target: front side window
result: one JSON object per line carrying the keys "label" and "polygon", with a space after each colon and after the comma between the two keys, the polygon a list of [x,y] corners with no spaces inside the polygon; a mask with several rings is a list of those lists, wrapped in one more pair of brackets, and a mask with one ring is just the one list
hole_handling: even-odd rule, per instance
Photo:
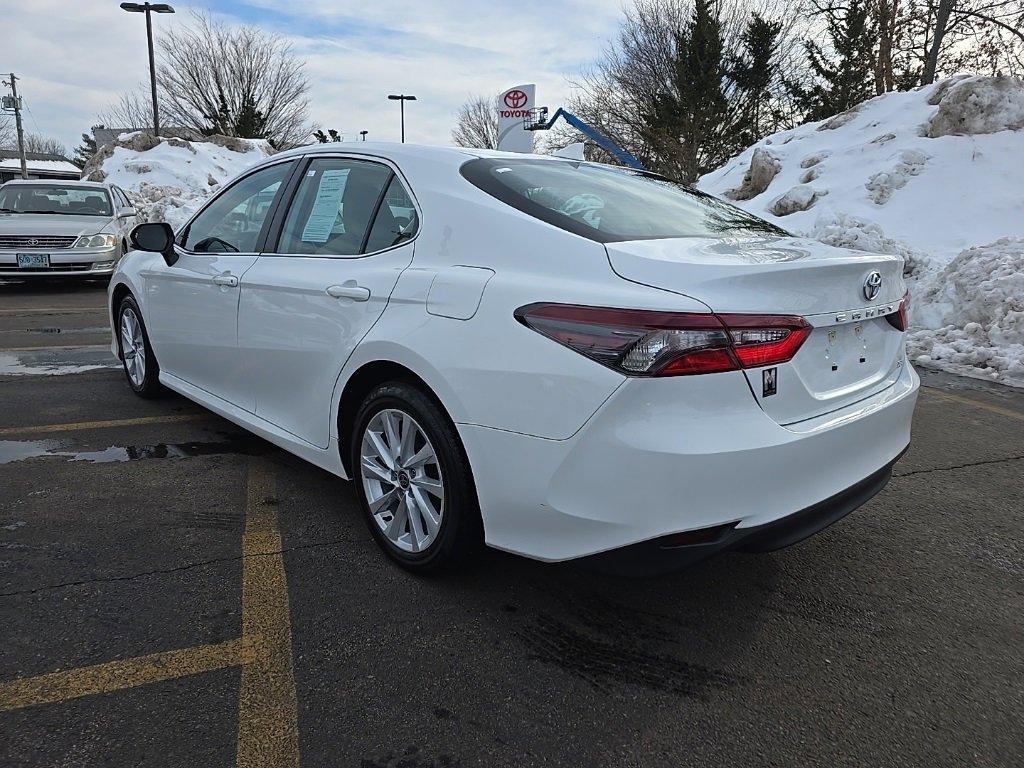
{"label": "front side window", "polygon": [[385,187],[392,173],[388,167],[378,163],[360,160],[333,158],[319,158],[311,161],[297,190],[283,226],[277,252],[286,254],[351,256],[363,253],[365,239]]}
{"label": "front side window", "polygon": [[56,214],[98,216],[109,216],[113,215],[110,197],[106,189],[99,187],[65,186],[41,183],[8,185],[0,188],[0,211],[17,213],[38,214]]}
{"label": "front side window", "polygon": [[719,237],[753,235],[787,235],[785,231],[719,199],[650,173],[579,162],[549,160],[480,158],[464,164],[460,172],[470,182],[500,200],[530,215],[566,230],[599,242],[686,237]]}
{"label": "front side window", "polygon": [[208,205],[192,222],[182,234],[179,243],[188,250],[199,253],[252,253],[256,251],[259,236],[277,193],[292,166],[292,162],[277,164],[258,171],[240,180]]}

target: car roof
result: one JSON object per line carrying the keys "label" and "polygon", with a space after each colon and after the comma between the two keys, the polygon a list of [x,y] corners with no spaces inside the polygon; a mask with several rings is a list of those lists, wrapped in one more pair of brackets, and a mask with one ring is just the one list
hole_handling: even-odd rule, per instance
{"label": "car roof", "polygon": [[450,162],[456,165],[461,165],[470,159],[483,157],[492,158],[532,158],[555,161],[576,162],[569,159],[549,155],[531,154],[473,148],[388,142],[353,142],[332,142],[307,145],[283,151],[268,158],[267,163],[285,157],[300,155],[337,153],[352,154],[363,154],[390,159],[396,162],[419,159]]}
{"label": "car roof", "polygon": [[105,182],[99,182],[75,180],[53,179],[13,179],[3,183],[3,186],[36,185],[42,184],[47,186],[70,187],[88,189],[109,189],[112,185]]}

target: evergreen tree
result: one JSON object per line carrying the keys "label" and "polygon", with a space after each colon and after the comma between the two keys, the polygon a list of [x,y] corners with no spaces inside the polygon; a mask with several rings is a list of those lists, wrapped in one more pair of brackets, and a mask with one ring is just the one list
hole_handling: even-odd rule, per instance
{"label": "evergreen tree", "polygon": [[339,132],[334,129],[328,129],[326,135],[322,129],[317,129],[313,134],[314,138],[316,138],[319,143],[336,143],[342,140]]}
{"label": "evergreen tree", "polygon": [[[675,48],[671,83],[659,93],[653,95],[651,107],[645,116],[647,125],[645,139],[663,156],[675,158],[678,167],[671,170],[682,180],[691,182],[702,173],[712,169],[718,157],[717,147],[725,138],[720,129],[729,123],[729,104],[723,89],[726,74],[723,58],[722,30],[720,20],[712,8],[712,0],[695,0],[693,13],[687,25],[675,33]],[[725,134],[732,133],[727,127]]]}
{"label": "evergreen tree", "polygon": [[95,154],[97,150],[96,141],[92,136],[86,133],[82,133],[82,144],[75,148],[73,157],[71,162],[79,168],[82,169]]}
{"label": "evergreen tree", "polygon": [[233,135],[242,138],[264,138],[266,134],[266,118],[251,98],[246,97],[243,101],[238,113],[233,122]]}
{"label": "evergreen tree", "polygon": [[845,111],[874,95],[875,31],[869,0],[849,0],[848,4],[837,8],[828,16],[827,33],[834,55],[830,57],[816,41],[804,40],[804,46],[813,77],[809,85],[788,82],[788,87],[799,109],[805,113],[805,121],[820,120]]}
{"label": "evergreen tree", "polygon": [[742,112],[737,126],[739,144],[748,146],[759,140],[767,130],[762,127],[766,114],[769,92],[778,75],[778,66],[775,58],[783,25],[781,21],[769,21],[754,11],[740,39],[742,47],[740,52],[730,57],[729,74],[732,81],[742,93]]}

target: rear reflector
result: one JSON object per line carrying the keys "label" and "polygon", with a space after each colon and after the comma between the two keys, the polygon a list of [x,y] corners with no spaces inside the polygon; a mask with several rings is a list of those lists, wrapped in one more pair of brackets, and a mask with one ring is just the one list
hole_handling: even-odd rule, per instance
{"label": "rear reflector", "polygon": [[701,374],[780,364],[792,359],[813,328],[801,317],[789,316],[666,312],[543,303],[520,307],[514,315],[526,326],[577,352],[624,374],[634,376],[673,376]]}

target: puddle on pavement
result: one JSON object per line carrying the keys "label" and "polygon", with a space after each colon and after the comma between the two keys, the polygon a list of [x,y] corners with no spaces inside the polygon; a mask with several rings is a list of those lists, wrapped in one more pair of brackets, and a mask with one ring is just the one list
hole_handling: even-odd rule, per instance
{"label": "puddle on pavement", "polygon": [[93,463],[105,463],[124,462],[148,459],[174,459],[227,454],[246,455],[263,455],[272,450],[272,446],[259,438],[246,434],[225,434],[218,440],[147,445],[111,446],[100,450],[86,451],[69,449],[70,443],[57,440],[16,441],[0,440],[0,464],[13,463],[41,457],[61,457],[68,461],[85,461]]}
{"label": "puddle on pavement", "polygon": [[0,375],[55,375],[72,374],[101,369],[115,369],[120,367],[120,363],[112,354],[108,346],[93,346],[91,347],[56,347],[43,349],[0,352]]}

